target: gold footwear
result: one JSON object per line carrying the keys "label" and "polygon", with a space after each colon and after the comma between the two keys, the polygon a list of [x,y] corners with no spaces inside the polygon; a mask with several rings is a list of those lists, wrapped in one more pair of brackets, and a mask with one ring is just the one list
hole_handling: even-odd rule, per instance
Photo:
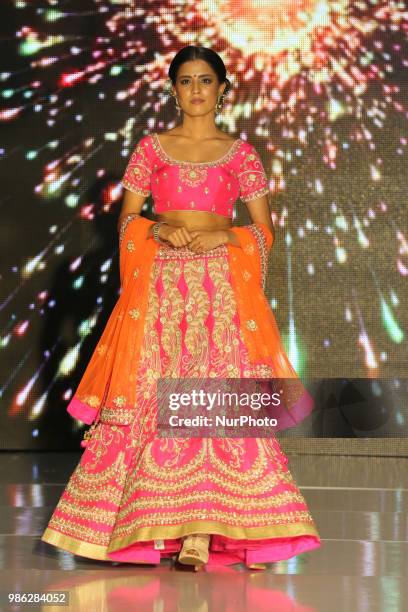
{"label": "gold footwear", "polygon": [[266,569],[266,565],[262,563],[254,563],[247,566],[249,569],[253,569],[264,570]]}
{"label": "gold footwear", "polygon": [[178,557],[178,561],[183,564],[196,566],[195,569],[197,571],[196,567],[203,565],[208,562],[209,554],[208,545],[209,547],[210,535],[208,534],[191,534],[184,538],[183,545]]}

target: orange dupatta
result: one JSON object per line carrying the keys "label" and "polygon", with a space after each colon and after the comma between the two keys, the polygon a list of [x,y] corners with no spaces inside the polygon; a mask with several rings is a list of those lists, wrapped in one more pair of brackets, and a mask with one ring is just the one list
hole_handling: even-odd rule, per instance
{"label": "orange dupatta", "polygon": [[105,408],[104,420],[109,420],[114,423],[126,423],[135,405],[137,364],[143,337],[143,327],[147,306],[150,270],[158,245],[153,239],[147,239],[147,230],[154,222],[144,217],[138,216],[127,223],[120,244],[120,273],[121,293],[115,305],[93,353],[77,389],[67,408],[70,415],[88,424],[92,423],[100,409]]}
{"label": "orange dupatta", "polygon": [[253,363],[269,363],[273,369],[274,377],[271,381],[276,388],[275,380],[279,378],[279,385],[282,390],[283,403],[279,409],[275,409],[274,414],[278,420],[277,431],[296,426],[310,414],[314,407],[314,400],[304,385],[290,362],[282,342],[277,324],[273,312],[264,292],[266,279],[268,257],[273,243],[273,235],[266,225],[258,222],[247,226],[231,228],[239,240],[239,248],[228,243],[229,263],[241,326],[250,359]]}

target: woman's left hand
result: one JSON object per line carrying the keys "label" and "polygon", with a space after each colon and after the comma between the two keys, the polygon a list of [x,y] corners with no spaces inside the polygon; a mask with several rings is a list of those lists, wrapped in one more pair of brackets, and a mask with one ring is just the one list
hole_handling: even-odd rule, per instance
{"label": "woman's left hand", "polygon": [[198,253],[210,250],[222,244],[226,244],[228,241],[228,236],[225,230],[197,230],[189,232],[193,236],[192,240],[187,244],[188,248],[194,252]]}

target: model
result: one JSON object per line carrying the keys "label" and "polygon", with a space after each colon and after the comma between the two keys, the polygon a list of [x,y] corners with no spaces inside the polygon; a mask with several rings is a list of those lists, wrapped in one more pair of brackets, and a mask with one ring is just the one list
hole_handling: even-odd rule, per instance
{"label": "model", "polygon": [[[215,118],[231,85],[222,58],[210,48],[186,46],[175,55],[168,70],[170,90],[182,121],[168,132],[146,134],[138,140],[122,179],[125,195],[119,221],[121,294],[67,410],[72,416],[92,426],[86,437],[85,449],[40,539],[76,554],[100,560],[158,564],[164,556],[197,567],[242,563],[251,568],[265,569],[265,563],[287,559],[320,546],[320,537],[305,501],[287,467],[287,459],[275,437],[157,437],[157,379],[162,378],[288,378],[294,382],[289,414],[302,419],[310,410],[309,397],[285,353],[276,322],[264,292],[268,257],[275,236],[268,203],[268,181],[260,156],[252,144],[240,138],[232,139],[217,127]],[[247,207],[252,223],[242,227],[232,226],[233,208],[238,197]],[[148,195],[153,196],[155,222],[140,215]]]}

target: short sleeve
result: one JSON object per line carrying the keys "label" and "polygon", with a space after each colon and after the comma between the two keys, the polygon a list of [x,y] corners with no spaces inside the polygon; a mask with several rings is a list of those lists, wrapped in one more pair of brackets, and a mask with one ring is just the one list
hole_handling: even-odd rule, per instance
{"label": "short sleeve", "polygon": [[246,142],[246,150],[238,172],[238,178],[240,189],[240,199],[245,202],[258,198],[269,193],[269,188],[268,181],[260,156],[254,147],[250,144]]}
{"label": "short sleeve", "polygon": [[121,183],[125,188],[133,192],[148,197],[151,192],[151,160],[148,137],[145,136],[138,142],[129,160],[124,174]]}

